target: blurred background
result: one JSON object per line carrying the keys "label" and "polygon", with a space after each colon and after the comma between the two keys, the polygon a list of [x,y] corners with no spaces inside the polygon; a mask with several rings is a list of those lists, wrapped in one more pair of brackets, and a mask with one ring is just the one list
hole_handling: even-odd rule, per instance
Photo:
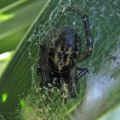
{"label": "blurred background", "polygon": [[42,0],[7,0],[0,0],[0,77],[2,74],[4,69],[9,61],[11,57],[14,52],[14,51],[22,39],[28,29],[37,16],[40,11],[43,7],[47,1],[47,0],[42,1]]}

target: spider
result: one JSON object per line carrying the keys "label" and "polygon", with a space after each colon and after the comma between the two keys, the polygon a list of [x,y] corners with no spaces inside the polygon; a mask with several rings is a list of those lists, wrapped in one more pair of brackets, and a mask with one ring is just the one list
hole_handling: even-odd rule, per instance
{"label": "spider", "polygon": [[57,38],[53,40],[49,40],[49,43],[47,47],[45,44],[40,45],[40,49],[42,53],[42,55],[39,60],[38,62],[37,73],[42,76],[41,77],[40,87],[42,88],[46,87],[49,88],[49,85],[53,85],[51,86],[54,87],[61,88],[63,86],[64,82],[67,86],[69,96],[74,97],[76,97],[79,92],[78,82],[81,77],[85,75],[88,71],[88,69],[86,68],[77,68],[76,65],[79,61],[83,61],[84,60],[90,56],[92,52],[93,42],[91,35],[90,27],[89,26],[88,15],[80,10],[80,9],[72,7],[68,7],[70,10],[80,15],[82,20],[86,37],[86,43],[87,48],[83,51],[81,51],[81,40],[80,36],[77,32],[76,30],[69,26],[66,26],[61,28]]}

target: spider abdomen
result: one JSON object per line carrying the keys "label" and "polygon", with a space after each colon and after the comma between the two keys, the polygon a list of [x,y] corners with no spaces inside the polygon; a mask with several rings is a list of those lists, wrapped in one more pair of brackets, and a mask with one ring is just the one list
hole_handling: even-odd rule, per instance
{"label": "spider abdomen", "polygon": [[80,44],[79,44],[80,42],[77,35],[74,30],[74,29],[67,27],[65,27],[59,35],[59,36],[55,41],[50,43],[49,56],[49,65],[54,69],[55,67],[58,71],[62,71],[66,69],[64,68],[68,69],[71,69],[74,65],[75,64],[78,57],[79,52],[80,48]]}

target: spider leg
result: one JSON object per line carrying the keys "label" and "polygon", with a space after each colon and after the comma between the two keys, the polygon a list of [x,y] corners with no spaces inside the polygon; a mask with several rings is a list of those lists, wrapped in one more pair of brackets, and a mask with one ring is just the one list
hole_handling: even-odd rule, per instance
{"label": "spider leg", "polygon": [[40,75],[40,71],[41,73],[43,69],[43,65],[42,62],[43,64],[43,59],[42,55],[46,48],[45,44],[40,44],[39,49],[39,61],[38,59],[39,63],[37,66],[37,75]]}
{"label": "spider leg", "polygon": [[70,94],[71,97],[76,97],[79,92],[80,88],[79,83],[79,79],[83,76],[88,72],[88,69],[86,68],[73,68],[71,71],[70,76],[70,80],[68,86],[68,87]]}
{"label": "spider leg", "polygon": [[69,82],[68,87],[69,93],[71,97],[76,97],[78,93],[77,89],[77,85],[76,72],[77,74],[76,68],[73,68],[70,73]]}
{"label": "spider leg", "polygon": [[75,86],[75,89],[73,86],[74,90],[72,93],[72,96],[74,97],[78,96],[76,95],[79,94],[80,90],[80,81],[79,81],[81,77],[83,77],[88,71],[88,69],[86,68],[76,68],[76,76],[74,80],[75,84],[74,82]]}
{"label": "spider leg", "polygon": [[89,22],[88,17],[88,15],[79,8],[75,8],[70,6],[68,8],[73,11],[78,13],[78,15],[79,13],[82,19],[83,24],[86,37],[87,47],[87,48],[84,54],[87,54],[84,56],[88,56],[92,54],[91,53],[93,48],[93,40],[91,34]]}
{"label": "spider leg", "polygon": [[77,68],[77,80],[78,80],[88,72],[88,69],[86,68]]}
{"label": "spider leg", "polygon": [[49,79],[49,69],[47,65],[48,65],[48,60],[47,62],[48,54],[46,53],[47,49],[45,44],[40,44],[39,59],[40,57],[39,62],[37,69],[37,74],[41,76],[40,88],[41,86],[42,88],[47,86]]}

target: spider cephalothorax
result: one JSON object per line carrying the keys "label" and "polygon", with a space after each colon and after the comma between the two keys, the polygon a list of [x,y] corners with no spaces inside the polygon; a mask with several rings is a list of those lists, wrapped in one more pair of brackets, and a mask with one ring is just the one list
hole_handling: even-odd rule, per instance
{"label": "spider cephalothorax", "polygon": [[49,40],[49,42],[48,46],[44,45],[40,45],[40,48],[42,53],[42,57],[40,58],[37,70],[37,72],[41,74],[42,79],[41,82],[40,87],[48,87],[50,83],[51,84],[53,88],[54,86],[58,87],[62,87],[63,84],[66,83],[68,87],[68,89],[70,96],[76,96],[79,88],[77,88],[78,80],[89,70],[86,68],[76,68],[75,66],[78,61],[80,61],[85,60],[90,54],[91,56],[92,48],[92,42],[91,31],[90,33],[88,18],[86,14],[75,8],[69,7],[72,11],[77,12],[81,16],[83,23],[85,31],[87,46],[86,50],[82,51],[81,50],[81,40],[79,35],[76,30],[71,27],[67,26],[64,27],[59,30],[60,31],[57,38]]}

